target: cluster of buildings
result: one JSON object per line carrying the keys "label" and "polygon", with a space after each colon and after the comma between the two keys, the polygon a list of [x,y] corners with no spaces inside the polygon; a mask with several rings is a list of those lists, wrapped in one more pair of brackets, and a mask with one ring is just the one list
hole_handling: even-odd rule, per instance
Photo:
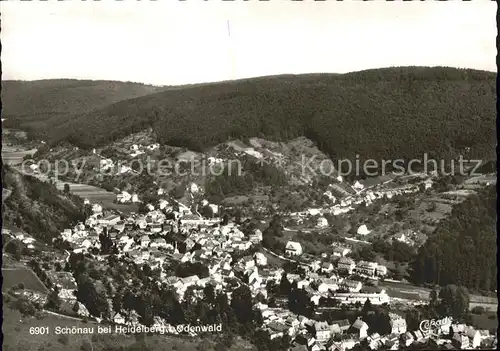
{"label": "cluster of buildings", "polygon": [[443,346],[447,349],[470,349],[491,348],[496,346],[496,336],[491,336],[487,330],[477,330],[472,327],[454,323],[449,318],[447,323],[442,324],[439,328],[432,331],[420,330],[409,331],[404,317],[394,313],[389,313],[386,326],[380,325],[375,326],[379,329],[385,329],[389,332],[385,335],[370,331],[374,326],[369,324],[359,317],[352,321],[346,319],[330,322],[312,320],[302,316],[298,316],[283,308],[271,308],[267,305],[259,303],[254,307],[261,311],[263,318],[263,329],[267,331],[270,339],[288,336],[292,339],[290,350],[299,351],[342,351],[349,350],[360,344],[371,350],[387,349],[392,350],[397,350],[403,347],[408,348],[419,344],[432,348]]}
{"label": "cluster of buildings", "polygon": [[375,350],[384,347],[387,349],[398,349],[400,340],[407,331],[405,318],[391,313],[385,329],[391,329],[390,334],[382,336],[377,333],[369,333],[370,326],[359,317],[352,322],[346,319],[331,322],[319,321],[296,315],[286,309],[278,308],[271,308],[267,305],[262,304],[258,304],[254,307],[260,309],[263,319],[263,329],[267,331],[270,339],[286,336],[289,336],[292,340],[292,344],[290,350],[312,350],[317,351],[326,350],[333,351],[348,350],[353,348],[360,343],[366,343],[370,349]]}

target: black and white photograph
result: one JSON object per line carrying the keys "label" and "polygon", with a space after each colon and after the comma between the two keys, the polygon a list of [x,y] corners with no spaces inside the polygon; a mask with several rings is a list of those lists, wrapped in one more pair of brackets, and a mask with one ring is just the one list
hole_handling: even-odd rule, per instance
{"label": "black and white photograph", "polygon": [[329,351],[497,349],[497,32],[496,1],[360,1],[217,0],[112,1],[31,1],[1,0],[2,260],[3,350],[10,351]]}

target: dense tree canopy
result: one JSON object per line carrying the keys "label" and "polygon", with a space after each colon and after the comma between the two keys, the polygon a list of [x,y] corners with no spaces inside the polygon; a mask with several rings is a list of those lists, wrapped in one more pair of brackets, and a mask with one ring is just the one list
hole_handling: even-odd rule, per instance
{"label": "dense tree canopy", "polygon": [[467,287],[474,290],[496,290],[497,282],[496,257],[496,191],[495,187],[489,187],[460,204],[455,206],[449,219],[441,222],[438,227],[425,244],[421,247],[415,260],[412,265],[413,270],[412,277],[416,283],[433,283],[441,285],[455,284]]}
{"label": "dense tree canopy", "polygon": [[316,142],[321,149],[335,158],[352,158],[357,152],[362,158],[387,159],[420,157],[431,150],[433,157],[447,157],[469,146],[471,154],[493,154],[495,142],[495,74],[481,71],[438,67],[400,67],[364,71],[345,74],[331,74],[265,77],[231,82],[207,84],[168,90],[121,102],[87,113],[63,116],[37,124],[31,124],[31,128],[42,132],[52,141],[67,140],[82,148],[103,145],[152,126],[158,136],[159,142],[198,150],[230,139],[260,136],[277,140],[285,140],[304,135]]}

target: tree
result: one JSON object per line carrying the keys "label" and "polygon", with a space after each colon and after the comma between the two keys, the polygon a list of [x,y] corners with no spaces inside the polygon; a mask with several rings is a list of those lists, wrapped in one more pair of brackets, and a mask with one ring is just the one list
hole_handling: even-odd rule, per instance
{"label": "tree", "polygon": [[201,213],[205,218],[212,218],[214,217],[214,213],[213,208],[209,205],[207,205],[203,207]]}
{"label": "tree", "polygon": [[285,271],[282,275],[280,282],[279,289],[280,294],[283,296],[288,296],[290,293],[291,289],[291,285],[288,279],[287,278],[287,274]]}
{"label": "tree", "polygon": [[46,306],[49,309],[56,310],[56,311],[60,308],[61,302],[57,291],[55,290],[53,290],[48,296]]}
{"label": "tree", "polygon": [[241,286],[234,290],[232,296],[231,303],[231,307],[236,317],[238,322],[242,325],[242,332],[244,333],[248,332],[252,329],[253,313],[253,305],[252,296],[249,288],[245,285],[241,285]]}
{"label": "tree", "polygon": [[226,212],[223,216],[222,221],[222,223],[220,223],[224,226],[227,225],[229,221],[229,217],[227,213]]}
{"label": "tree", "polygon": [[76,301],[74,304],[72,309],[74,313],[78,313],[79,309],[79,303]]}
{"label": "tree", "polygon": [[213,285],[211,284],[207,284],[204,289],[204,299],[208,302],[206,303],[213,304],[215,301],[215,290]]}
{"label": "tree", "polygon": [[373,311],[373,306],[369,298],[367,298],[363,306],[362,311],[363,316],[367,316],[369,312]]}
{"label": "tree", "polygon": [[460,287],[455,285],[448,285],[440,289],[439,296],[442,310],[445,314],[450,315],[454,318],[459,320],[463,318],[467,315],[469,309],[469,305],[470,299],[468,290],[464,287]]}
{"label": "tree", "polygon": [[109,309],[107,300],[105,294],[97,292],[94,284],[90,278],[86,274],[81,274],[77,281],[78,289],[76,293],[77,299],[85,305],[88,309],[91,314],[98,317],[105,316],[109,315]]}

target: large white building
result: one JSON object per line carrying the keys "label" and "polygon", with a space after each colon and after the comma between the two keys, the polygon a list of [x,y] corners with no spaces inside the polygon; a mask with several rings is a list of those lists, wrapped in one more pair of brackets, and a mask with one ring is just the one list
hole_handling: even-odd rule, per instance
{"label": "large white building", "polygon": [[384,289],[379,293],[336,293],[332,296],[336,299],[342,304],[355,304],[356,302],[365,303],[368,298],[372,304],[377,305],[381,305],[385,303],[390,303],[390,299]]}

